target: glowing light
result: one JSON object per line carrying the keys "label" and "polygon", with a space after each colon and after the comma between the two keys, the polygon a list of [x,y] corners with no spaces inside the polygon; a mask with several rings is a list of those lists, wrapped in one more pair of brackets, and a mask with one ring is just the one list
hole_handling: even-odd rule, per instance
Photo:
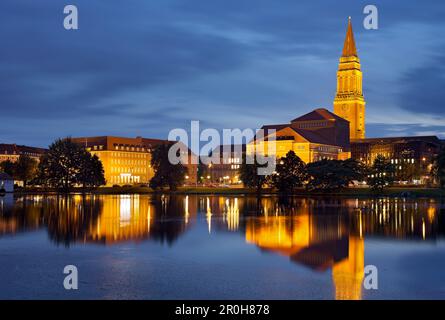
{"label": "glowing light", "polygon": [[186,196],[184,202],[185,200],[185,209],[184,207],[185,215],[185,223],[188,224],[189,220],[189,196]]}
{"label": "glowing light", "polygon": [[211,232],[211,220],[212,214],[211,210],[210,201],[209,197],[206,198],[207,202],[206,218],[208,225],[208,229],[209,235]]}

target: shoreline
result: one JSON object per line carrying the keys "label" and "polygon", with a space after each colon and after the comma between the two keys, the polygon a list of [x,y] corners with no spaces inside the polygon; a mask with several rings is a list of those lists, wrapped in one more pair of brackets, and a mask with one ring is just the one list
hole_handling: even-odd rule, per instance
{"label": "shoreline", "polygon": [[[297,196],[304,196],[308,197],[315,196],[355,197],[392,197],[415,198],[445,198],[445,190],[436,188],[392,187],[379,191],[374,191],[368,188],[348,188],[337,191],[308,191],[300,189],[290,194],[280,194],[279,192],[269,189],[264,189],[260,196],[286,196],[290,197]],[[189,195],[244,195],[257,196],[256,190],[245,188],[221,188],[199,187],[182,187],[175,191],[166,190],[160,191],[155,191],[147,187],[103,187],[93,190],[76,189],[69,192],[68,195],[77,194],[113,195],[122,194],[166,194]],[[30,195],[47,195],[66,194],[53,189],[40,190],[36,189],[31,189],[27,190],[18,190],[12,193],[5,193],[17,196]]]}

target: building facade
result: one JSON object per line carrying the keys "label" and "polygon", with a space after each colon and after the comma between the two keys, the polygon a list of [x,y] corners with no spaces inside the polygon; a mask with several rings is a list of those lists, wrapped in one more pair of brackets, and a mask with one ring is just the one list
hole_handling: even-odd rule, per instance
{"label": "building facade", "polygon": [[380,155],[385,157],[395,166],[396,172],[396,179],[401,182],[425,184],[432,183],[431,171],[435,158],[441,150],[441,141],[435,136],[415,136],[411,137],[370,138],[366,139],[355,140],[351,142],[351,150],[352,158],[362,162],[368,166],[372,165],[376,157]]}
{"label": "building facade", "polygon": [[324,159],[343,160],[350,158],[350,141],[365,138],[365,102],[363,94],[361,65],[358,56],[353,33],[351,19],[349,18],[345,41],[337,75],[337,90],[334,102],[334,114],[325,109],[317,109],[296,119],[292,120],[290,124],[272,125],[262,126],[266,133],[264,139],[253,141],[247,145],[247,153],[251,154],[257,150],[262,154],[266,154],[268,149],[268,141],[267,130],[276,129],[275,153],[277,158],[282,157],[292,150],[306,163],[317,161]]}
{"label": "building facade", "polygon": [[40,157],[47,151],[46,149],[27,146],[12,144],[0,144],[0,163],[8,160],[12,162],[16,162],[19,159],[20,155],[26,155],[40,162]]}
{"label": "building facade", "polygon": [[347,32],[337,74],[337,90],[333,105],[335,114],[349,121],[350,125],[350,140],[365,139],[365,100],[363,95],[362,76],[360,61],[358,56],[353,33],[351,20],[349,17]]}
{"label": "building facade", "polygon": [[236,184],[241,183],[239,176],[239,172],[240,166],[243,160],[243,157],[246,151],[246,145],[244,144],[242,145],[222,145],[212,151],[211,157],[212,156],[218,159],[217,163],[205,165],[207,170],[203,170],[203,176],[201,177],[201,181],[205,181],[207,180],[212,183],[229,184]]}
{"label": "building facade", "polygon": [[[91,153],[98,156],[103,165],[105,173],[105,177],[108,186],[113,185],[147,184],[154,175],[154,171],[151,165],[151,154],[154,147],[161,144],[172,144],[173,142],[165,140],[143,138],[141,137],[131,138],[107,136],[100,136],[96,137],[88,137],[72,138],[72,141],[85,147]],[[197,180],[197,165],[191,164],[190,159],[193,155],[184,155],[187,159],[189,164],[185,165],[188,171],[186,178],[186,183],[194,184]]]}
{"label": "building facade", "polygon": [[[256,152],[268,156],[269,144],[273,143],[272,151],[275,148],[275,158],[284,157],[289,151],[293,151],[306,163],[317,161],[324,159],[339,160],[343,160],[350,157],[349,147],[349,122],[342,118],[325,109],[317,109],[311,112],[293,120],[289,124],[271,125],[267,125],[262,127],[265,133],[263,138],[260,139],[256,138],[248,144],[246,150],[247,154],[252,154]],[[275,130],[276,140],[270,139],[271,135],[271,130]]]}

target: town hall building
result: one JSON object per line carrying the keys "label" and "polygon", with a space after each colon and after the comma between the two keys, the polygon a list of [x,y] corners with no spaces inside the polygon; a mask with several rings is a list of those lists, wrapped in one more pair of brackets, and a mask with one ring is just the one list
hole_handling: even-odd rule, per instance
{"label": "town hall building", "polygon": [[[378,155],[382,155],[395,165],[398,177],[410,177],[401,179],[400,183],[415,183],[428,184],[432,182],[431,170],[435,158],[440,151],[444,147],[443,142],[434,136],[422,137],[398,137],[366,138],[366,104],[363,92],[363,77],[352,26],[351,18],[349,18],[345,39],[337,73],[337,83],[336,92],[333,104],[333,113],[323,108],[317,109],[293,120],[288,124],[266,125],[261,128],[265,130],[264,138],[252,140],[246,147],[246,152],[251,154],[257,150],[261,153],[268,154],[267,143],[275,143],[276,158],[284,157],[291,149],[306,163],[327,159],[334,159],[341,160],[352,158],[371,166]],[[276,140],[272,142],[267,132],[270,128],[276,131]],[[403,170],[408,170],[416,174],[404,174]],[[410,166],[405,165],[409,161]]]}

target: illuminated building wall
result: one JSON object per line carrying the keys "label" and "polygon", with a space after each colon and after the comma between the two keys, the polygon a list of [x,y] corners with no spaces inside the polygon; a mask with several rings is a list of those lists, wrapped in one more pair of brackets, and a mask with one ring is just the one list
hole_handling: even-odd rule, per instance
{"label": "illuminated building wall", "polygon": [[20,155],[26,155],[40,162],[40,158],[46,151],[46,149],[26,146],[19,145],[13,144],[0,144],[0,163],[8,160],[13,162],[17,161]]}
{"label": "illuminated building wall", "polygon": [[246,145],[245,144],[241,145],[222,145],[216,149],[212,151],[211,156],[218,159],[218,163],[213,163],[208,165],[202,177],[200,177],[202,182],[215,182],[225,184],[237,184],[241,182],[239,178],[239,171],[246,149]]}
{"label": "illuminated building wall", "polygon": [[433,182],[431,176],[431,169],[435,158],[440,151],[441,147],[441,141],[435,136],[415,136],[413,137],[403,137],[375,138],[361,139],[351,142],[351,150],[352,158],[362,162],[368,165],[372,165],[376,157],[380,155],[383,156],[395,166],[396,170],[396,176],[403,176],[410,177],[411,182],[415,180],[422,183]]}
{"label": "illuminated building wall", "polygon": [[350,122],[350,140],[365,139],[365,101],[363,96],[362,79],[362,74],[360,62],[358,56],[353,33],[351,20],[349,18],[347,32],[337,74],[337,90],[334,102],[334,113]]}
{"label": "illuminated building wall", "polygon": [[[275,157],[284,157],[289,151],[293,151],[306,163],[317,161],[324,159],[343,160],[350,157],[349,147],[349,123],[343,119],[325,109],[317,109],[293,120],[289,124],[273,125],[267,125],[262,127],[265,134],[264,138],[257,137],[247,145],[246,154],[253,154],[256,150],[257,153],[270,156],[270,151],[275,149]],[[276,140],[271,139],[271,132],[268,130],[275,130]],[[273,144],[272,149],[268,144]]]}
{"label": "illuminated building wall", "polygon": [[[140,183],[147,184],[154,174],[151,164],[151,152],[156,145],[169,143],[171,142],[165,140],[149,139],[140,137],[134,138],[129,138],[105,136],[100,137],[92,137],[72,138],[73,141],[83,146],[90,152],[98,156],[102,163],[104,168],[107,185],[117,185],[136,184]],[[197,165],[186,165],[188,172],[186,177],[187,182],[192,183],[196,183],[197,169]]]}

